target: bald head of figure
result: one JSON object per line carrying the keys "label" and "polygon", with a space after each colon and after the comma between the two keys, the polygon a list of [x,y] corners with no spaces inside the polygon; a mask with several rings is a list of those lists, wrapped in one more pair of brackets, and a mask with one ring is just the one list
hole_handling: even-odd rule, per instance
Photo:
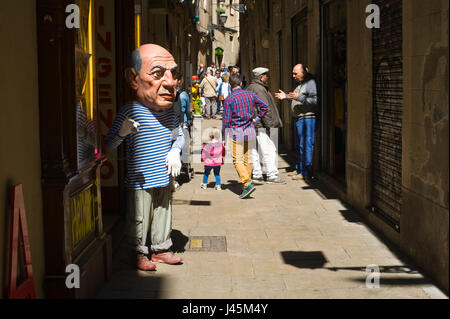
{"label": "bald head of figure", "polygon": [[161,46],[154,44],[144,44],[132,52],[129,61],[129,66],[125,72],[125,76],[131,88],[135,91],[137,101],[143,105],[155,111],[165,111],[172,106],[176,96],[176,89],[180,73],[177,65],[171,53]]}

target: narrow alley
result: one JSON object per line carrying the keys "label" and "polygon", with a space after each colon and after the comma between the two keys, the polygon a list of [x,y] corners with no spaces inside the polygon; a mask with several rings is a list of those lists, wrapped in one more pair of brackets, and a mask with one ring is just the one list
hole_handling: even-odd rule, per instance
{"label": "narrow alley", "polygon": [[[120,247],[113,257],[113,274],[100,293],[97,298],[229,299],[241,298],[288,299],[385,298],[392,299],[415,298],[421,299],[447,298],[437,287],[410,263],[397,255],[372,232],[358,215],[347,208],[318,181],[308,185],[304,182],[288,179],[286,171],[290,166],[283,157],[287,155],[280,152],[279,165],[281,176],[288,183],[283,185],[256,184],[257,190],[247,199],[241,200],[238,195],[241,190],[233,164],[224,164],[222,174],[223,191],[214,190],[214,177],[210,176],[207,191],[200,188],[203,167],[201,163],[194,164],[195,178],[181,186],[174,194],[173,232],[174,250],[182,255],[184,261],[182,265],[170,265],[159,263],[155,272],[139,271],[130,262],[125,251]],[[369,265],[378,266],[380,273],[379,288],[370,288],[365,284],[370,272]],[[203,130],[211,126],[221,126],[220,120],[197,120],[196,125],[201,121]],[[368,283],[376,286],[376,280]]]}
{"label": "narrow alley", "polygon": [[[0,148],[0,300],[27,299],[105,300],[144,299],[145,306],[182,303],[186,301],[235,304],[233,300],[274,299],[299,309],[296,299],[351,299],[417,299],[449,303],[449,162],[448,25],[449,1],[443,0],[319,0],[8,0],[0,2],[0,37],[5,44],[0,52],[2,74],[0,98],[2,105]],[[232,133],[224,154],[220,134]],[[205,171],[212,172],[206,186],[203,180]],[[255,141],[263,169],[258,169]],[[245,160],[233,165],[233,157]]]}

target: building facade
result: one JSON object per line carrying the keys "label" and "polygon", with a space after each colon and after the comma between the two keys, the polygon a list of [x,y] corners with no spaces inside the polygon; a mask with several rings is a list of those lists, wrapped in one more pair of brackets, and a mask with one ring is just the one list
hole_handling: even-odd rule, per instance
{"label": "building facade", "polygon": [[[11,5],[6,2],[1,4],[1,25],[2,39],[15,44],[2,51],[2,74],[10,74],[15,81],[2,81],[1,99],[16,107],[7,109],[5,116],[1,116],[3,128],[18,134],[3,135],[0,144],[9,154],[1,157],[2,202],[5,208],[1,211],[0,226],[2,235],[0,241],[0,297],[4,297],[9,283],[7,261],[11,252],[9,239],[11,199],[13,185],[22,184],[26,211],[36,294],[38,298],[92,298],[111,273],[111,260],[115,229],[120,230],[125,211],[124,180],[126,167],[124,145],[112,151],[103,149],[103,141],[120,107],[134,97],[123,76],[130,53],[142,43],[157,43],[171,51],[186,77],[186,84],[191,83],[192,60],[197,58],[200,40],[195,18],[195,6],[191,1],[97,0],[62,1],[58,0],[21,0]],[[81,274],[80,289],[68,289],[65,284],[66,267],[71,264],[79,265]]]}
{"label": "building facade", "polygon": [[[291,73],[293,66],[298,63],[306,64],[317,80],[319,88],[320,111],[316,135],[314,162],[315,175],[336,190],[340,197],[364,216],[367,221],[411,258],[432,278],[437,281],[444,290],[448,291],[448,232],[449,224],[448,189],[448,2],[439,0],[427,2],[420,1],[382,0],[373,1],[359,0],[298,0],[292,1],[278,0],[256,1],[243,1],[248,11],[241,15],[241,33],[241,46],[249,49],[241,52],[242,72],[250,78],[253,67],[264,66],[271,70],[271,93],[281,90],[288,92],[295,88]],[[294,122],[288,110],[288,101],[278,104],[284,124],[280,141],[289,151],[295,148]],[[380,28],[368,28],[366,19],[371,21],[371,4],[376,4],[380,11]]]}
{"label": "building facade", "polygon": [[235,0],[197,0],[194,1],[198,18],[197,29],[201,36],[200,41],[200,46],[197,57],[196,65],[203,64],[208,66],[214,63],[217,65],[224,63],[227,67],[238,64],[239,58],[239,13],[238,9],[239,5],[239,1]]}
{"label": "building facade", "polygon": [[[15,107],[9,107],[7,116],[1,118],[3,126],[13,134],[0,140],[0,146],[9,152],[1,157],[2,204],[5,209],[1,210],[0,227],[2,235],[0,241],[0,297],[6,297],[10,270],[7,261],[11,253],[9,235],[11,220],[11,187],[22,183],[35,290],[37,298],[92,298],[111,274],[112,239],[108,232],[122,212],[120,208],[125,203],[120,197],[124,170],[118,153],[106,153],[103,149],[102,140],[110,126],[118,108],[131,98],[131,93],[122,75],[128,62],[128,58],[136,43],[135,8],[129,1],[89,0],[66,1],[52,0],[21,0],[13,4],[1,3],[1,30],[10,30],[1,33],[2,39],[15,44],[2,51],[2,74],[10,74],[15,80],[2,82],[1,98]],[[67,266],[73,264],[78,265],[80,270],[80,289],[72,289],[66,286]],[[17,273],[21,274],[22,263],[19,258]]]}
{"label": "building facade", "polygon": [[199,51],[202,47],[200,35],[196,27],[196,5],[191,1],[156,1],[138,0],[138,7],[142,15],[141,35],[141,43],[153,43],[158,44],[166,48],[173,54],[175,59],[180,66],[185,77],[185,83],[189,87],[192,73],[196,66],[194,65]]}

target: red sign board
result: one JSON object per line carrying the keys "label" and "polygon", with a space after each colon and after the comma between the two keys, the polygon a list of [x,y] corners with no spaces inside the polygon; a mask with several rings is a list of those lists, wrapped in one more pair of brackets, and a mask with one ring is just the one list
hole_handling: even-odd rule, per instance
{"label": "red sign board", "polygon": [[[22,185],[13,185],[11,205],[11,216],[10,239],[9,281],[8,298],[11,299],[36,299],[35,293],[30,248],[27,226]],[[21,253],[23,257],[26,279],[17,287],[18,254],[19,240],[19,228],[23,248]]]}

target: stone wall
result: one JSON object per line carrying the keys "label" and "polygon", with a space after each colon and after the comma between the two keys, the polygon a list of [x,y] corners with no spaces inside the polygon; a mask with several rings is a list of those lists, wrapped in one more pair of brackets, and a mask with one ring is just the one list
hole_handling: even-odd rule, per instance
{"label": "stone wall", "polygon": [[[400,234],[377,216],[369,212],[368,208],[371,204],[372,180],[372,111],[373,104],[372,31],[366,27],[366,7],[372,0],[347,0],[347,83],[348,87],[347,122],[346,188],[336,189],[341,197],[363,215],[367,221],[410,257],[448,292],[448,235],[449,225],[448,194],[449,159],[448,138],[448,0],[433,0],[429,1],[413,0],[403,1],[403,65],[402,168],[402,204],[400,226]],[[320,5],[318,1],[302,0],[290,1],[272,0],[271,22],[269,30],[265,30],[266,12],[259,6],[248,4],[249,12],[240,29],[249,31],[241,33],[242,54],[243,74],[250,75],[254,66],[269,66],[271,71],[271,90],[273,94],[280,88],[285,91],[292,90],[291,72],[293,65],[302,61],[292,61],[292,19],[307,7],[308,39],[308,63],[311,71],[321,80],[321,46]],[[294,144],[291,118],[288,108],[288,102],[283,102],[279,104],[284,122],[281,143],[292,150]],[[251,49],[254,39],[262,39],[268,31],[271,38],[268,62],[262,47],[257,47],[257,54],[253,58]],[[316,144],[315,168],[320,171],[319,161],[321,141],[318,136]],[[281,34],[281,49],[278,41]]]}
{"label": "stone wall", "polygon": [[449,3],[445,0],[433,0],[427,1],[413,0],[403,1],[404,85],[403,144],[403,169],[402,180],[403,202],[401,222],[401,247],[423,268],[448,291],[449,231],[449,201],[448,197],[449,181],[449,128],[448,124],[449,108],[448,84],[449,79],[448,38],[448,13]]}
{"label": "stone wall", "polygon": [[0,5],[0,37],[5,44],[0,51],[0,73],[3,75],[0,80],[0,98],[2,102],[2,114],[0,118],[0,126],[2,130],[0,137],[0,146],[1,150],[0,163],[0,299],[6,297],[5,292],[8,285],[9,242],[11,185],[23,184],[25,206],[31,252],[33,272],[37,297],[41,299],[44,295],[42,285],[45,271],[43,225],[39,128],[38,83],[36,10],[34,0],[18,0],[13,2],[2,1]]}

